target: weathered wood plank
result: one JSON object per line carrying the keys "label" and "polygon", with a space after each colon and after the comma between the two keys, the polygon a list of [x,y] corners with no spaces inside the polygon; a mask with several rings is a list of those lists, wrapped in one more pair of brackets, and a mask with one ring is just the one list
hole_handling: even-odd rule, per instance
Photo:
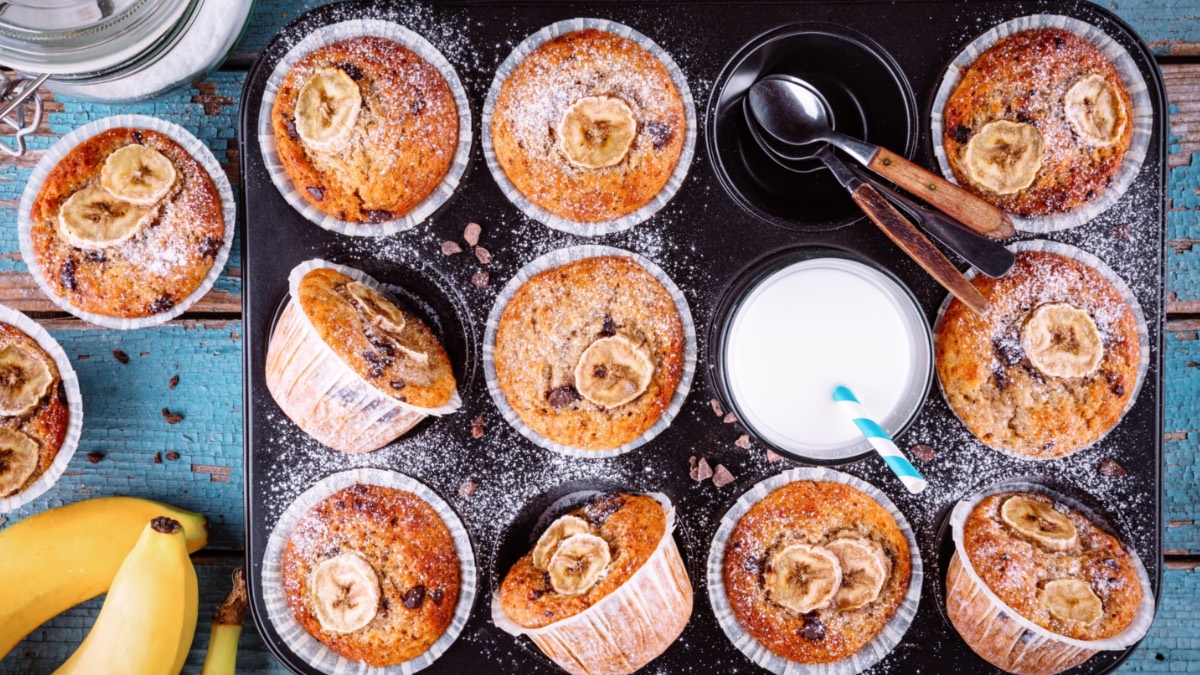
{"label": "weathered wood plank", "polygon": [[1164,492],[1164,517],[1166,521],[1164,547],[1169,553],[1191,555],[1200,554],[1200,470],[1195,459],[1200,453],[1200,407],[1196,403],[1200,396],[1200,341],[1195,339],[1195,332],[1185,331],[1169,332],[1166,338],[1164,416],[1164,451],[1165,455]]}

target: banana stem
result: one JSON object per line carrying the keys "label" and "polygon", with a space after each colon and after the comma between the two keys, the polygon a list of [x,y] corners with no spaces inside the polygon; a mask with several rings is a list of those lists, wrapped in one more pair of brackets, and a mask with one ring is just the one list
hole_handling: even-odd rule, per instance
{"label": "banana stem", "polygon": [[233,587],[230,593],[214,612],[210,640],[202,669],[202,675],[235,675],[238,644],[248,604],[243,568],[239,567],[232,573]]}

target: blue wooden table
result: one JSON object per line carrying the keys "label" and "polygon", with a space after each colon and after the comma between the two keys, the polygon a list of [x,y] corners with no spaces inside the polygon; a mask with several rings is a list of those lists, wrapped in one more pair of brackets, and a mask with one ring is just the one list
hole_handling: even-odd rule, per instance
{"label": "blue wooden table", "polygon": [[[158,499],[207,514],[213,527],[209,547],[194,556],[200,579],[202,617],[186,672],[198,672],[208,640],[208,616],[228,588],[228,573],[241,562],[243,538],[241,264],[237,246],[217,286],[183,318],[159,328],[128,332],[99,330],[60,313],[36,288],[20,256],[16,233],[17,205],[31,168],[56,138],[91,120],[129,111],[157,116],[182,125],[207,143],[237,185],[238,176],[236,125],[240,92],[252,58],[284,23],[322,0],[258,0],[251,24],[225,67],[182,91],[140,105],[112,106],[46,97],[48,113],[41,129],[30,139],[31,151],[19,160],[0,159],[0,303],[31,313],[49,328],[75,363],[84,396],[86,424],[78,453],[56,487],[24,509],[0,519],[0,527],[47,508],[100,495],[127,494]],[[1168,236],[1165,444],[1166,450],[1165,539],[1167,566],[1156,624],[1123,672],[1200,672],[1200,494],[1200,473],[1196,458],[1200,448],[1200,0],[1105,0],[1105,4],[1131,23],[1155,50],[1167,84],[1171,128]],[[97,599],[72,609],[37,630],[0,663],[2,672],[49,672],[66,658],[87,632],[101,605]],[[283,672],[249,625],[242,638],[239,664],[244,672]],[[184,415],[182,423],[168,426],[160,412],[165,407]],[[129,355],[128,364],[115,359],[114,349]],[[85,457],[100,452],[104,459],[92,465]]]}

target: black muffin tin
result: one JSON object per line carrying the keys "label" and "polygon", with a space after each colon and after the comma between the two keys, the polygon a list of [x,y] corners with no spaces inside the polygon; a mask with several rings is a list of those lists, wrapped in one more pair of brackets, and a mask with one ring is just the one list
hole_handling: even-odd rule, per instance
{"label": "black muffin tin", "polygon": [[[914,526],[926,570],[920,610],[902,643],[871,672],[993,672],[945,623],[940,605],[950,545],[942,524],[955,501],[1002,479],[1037,476],[1102,513],[1141,555],[1157,592],[1161,584],[1162,348],[1166,172],[1166,104],[1159,72],[1145,44],[1115,14],[1088,2],[672,2],[513,2],[358,2],[320,7],[297,18],[268,45],[246,79],[239,127],[244,216],[245,428],[246,543],[254,622],[271,650],[296,673],[316,673],[285,647],[266,616],[259,583],[267,538],[284,508],[316,479],[363,464],[401,471],[427,484],[460,512],[474,542],[480,579],[478,598],[462,635],[427,672],[557,672],[524,638],[517,640],[491,625],[489,599],[507,568],[528,547],[538,515],[559,496],[582,489],[659,490],[674,500],[680,525],[676,533],[696,590],[693,616],[681,637],[645,670],[674,673],[754,672],[758,668],[728,641],[711,612],[703,572],[711,538],[726,510],[753,484],[787,467],[763,461],[761,444],[749,453],[731,445],[739,431],[711,413],[708,400],[717,394],[709,336],[725,291],[757,262],[794,247],[816,245],[849,251],[877,262],[907,284],[932,322],[946,293],[872,226],[823,172],[781,174],[748,143],[735,96],[721,94],[732,75],[734,91],[759,74],[793,71],[829,89],[841,130],[861,125],[868,136],[936,171],[929,129],[930,105],[947,63],[975,36],[1008,19],[1036,13],[1066,13],[1103,29],[1129,51],[1148,84],[1156,115],[1148,156],[1133,186],[1113,209],[1083,227],[1044,236],[1095,252],[1132,286],[1147,316],[1151,349],[1145,385],[1125,420],[1100,444],[1066,459],[1035,463],[1004,457],[963,436],[961,425],[935,391],[915,424],[897,439],[901,447],[929,442],[939,453],[933,462],[917,462],[932,486],[924,495],[912,496],[872,455],[840,467],[885,491]],[[424,35],[453,62],[469,94],[475,132],[471,166],[452,200],[417,229],[374,242],[319,229],[289,206],[266,174],[256,131],[265,80],[282,54],[316,26],[365,16],[395,20]],[[480,113],[496,68],[516,44],[547,24],[575,17],[606,18],[631,26],[661,45],[680,64],[695,98],[699,133],[695,158],[679,193],[660,213],[629,231],[587,240],[526,220],[498,189],[481,154]],[[660,264],[685,293],[696,322],[700,355],[690,396],[671,426],[649,444],[611,460],[572,459],[560,475],[545,466],[564,467],[562,458],[532,444],[502,422],[486,389],[480,361],[484,323],[499,288],[522,266],[546,250],[594,242],[640,252]],[[387,449],[348,457],[322,448],[282,416],[263,381],[266,345],[293,266],[314,256],[356,266],[388,284],[438,331],[454,361],[465,405],[457,415],[424,422]],[[463,227],[474,220],[484,225],[484,243],[493,254],[490,288],[479,291],[469,281],[478,266],[437,251],[442,240],[460,240]],[[687,477],[690,454],[729,466],[738,480],[725,488],[696,484]],[[1108,673],[1129,652],[1101,652],[1072,673]],[[1103,483],[1091,478],[1103,458],[1115,458],[1130,475]],[[508,489],[537,495],[516,503],[484,498]],[[488,429],[481,440],[471,439],[471,420],[482,413]],[[456,493],[466,479],[478,481],[480,494],[465,500]],[[819,59],[788,52],[788,45],[807,44]]]}

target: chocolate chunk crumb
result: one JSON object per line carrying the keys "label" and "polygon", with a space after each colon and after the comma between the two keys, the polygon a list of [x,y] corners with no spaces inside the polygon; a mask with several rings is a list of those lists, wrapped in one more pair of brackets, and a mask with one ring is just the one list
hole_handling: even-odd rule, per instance
{"label": "chocolate chunk crumb", "polygon": [[169,461],[176,461],[180,459],[180,453],[173,451],[166,453],[165,458]]}
{"label": "chocolate chunk crumb", "polygon": [[286,130],[288,135],[290,139],[294,141],[299,141],[300,137],[297,130],[294,118],[287,121],[286,126]]}
{"label": "chocolate chunk crumb", "polygon": [[438,587],[429,594],[430,599],[436,604],[434,605],[441,606],[444,598],[444,590]]}
{"label": "chocolate chunk crumb", "polygon": [[446,256],[457,254],[463,251],[462,247],[456,242],[448,240],[441,243],[441,253]]}
{"label": "chocolate chunk crumb", "polygon": [[69,291],[75,291],[77,287],[77,282],[75,274],[77,269],[77,263],[74,258],[68,257],[60,269],[59,279],[63,286]]}
{"label": "chocolate chunk crumb", "polygon": [[734,441],[734,445],[742,449],[749,450],[751,447],[751,442],[748,434],[743,434]]}
{"label": "chocolate chunk crumb", "polygon": [[1125,394],[1125,389],[1122,384],[1119,383],[1112,385],[1111,390],[1114,395],[1121,396]]}
{"label": "chocolate chunk crumb", "polygon": [[163,461],[161,452],[156,452],[152,460],[154,464],[162,464]]}
{"label": "chocolate chunk crumb", "polygon": [[1109,458],[1105,458],[1100,462],[1099,469],[1100,473],[1106,477],[1117,478],[1126,476],[1127,472],[1122,465],[1113,459]]}
{"label": "chocolate chunk crumb", "polygon": [[134,130],[131,135],[134,142],[138,144],[142,144],[144,140],[144,135],[140,131]]}
{"label": "chocolate chunk crumb", "polygon": [[950,132],[951,136],[955,142],[962,144],[966,143],[970,138],[971,134],[971,130],[966,126],[959,124],[952,128]]}
{"label": "chocolate chunk crumb", "polygon": [[728,412],[724,417],[722,421],[726,424],[734,423],[738,422],[736,414],[732,412]]}
{"label": "chocolate chunk crumb", "polygon": [[766,455],[768,462],[773,463],[781,461],[784,458],[770,449],[766,449]]}
{"label": "chocolate chunk crumb", "polygon": [[99,263],[103,263],[107,261],[107,257],[104,251],[89,251],[85,253],[87,258],[90,262]]}
{"label": "chocolate chunk crumb", "polygon": [[307,187],[307,191],[312,198],[318,201],[323,201],[325,194],[325,188],[318,186]]}
{"label": "chocolate chunk crumb", "polygon": [[153,314],[157,314],[171,310],[176,304],[175,300],[171,298],[167,293],[152,301],[148,307],[148,311]]}
{"label": "chocolate chunk crumb", "polygon": [[478,244],[481,233],[481,227],[478,223],[471,222],[465,227],[463,235],[464,241],[470,246],[474,247]]}
{"label": "chocolate chunk crumb", "polygon": [[819,642],[824,640],[826,636],[826,630],[822,621],[813,613],[803,615],[803,627],[797,632],[802,638],[811,642]]}
{"label": "chocolate chunk crumb", "polygon": [[216,258],[224,243],[224,239],[220,237],[210,235],[203,240],[200,244],[199,252],[202,257],[212,258]]}
{"label": "chocolate chunk crumb", "polygon": [[616,331],[616,326],[610,315],[605,315],[600,335],[604,337],[615,335]]}
{"label": "chocolate chunk crumb", "polygon": [[475,493],[477,489],[477,485],[475,482],[468,480],[461,484],[458,491],[459,496],[465,499],[471,498]]}
{"label": "chocolate chunk crumb", "polygon": [[933,447],[927,444],[919,444],[912,446],[909,450],[910,454],[917,459],[923,461],[932,461],[936,456],[936,452]]}
{"label": "chocolate chunk crumb", "polygon": [[1021,361],[1024,356],[1023,351],[1019,343],[1015,340],[998,339],[993,341],[993,350],[999,361],[1006,367],[1010,367],[1015,365]]}
{"label": "chocolate chunk crumb", "polygon": [[127,364],[131,358],[125,352],[119,349],[115,349],[112,353],[114,357],[118,362],[122,364]]}
{"label": "chocolate chunk crumb", "polygon": [[547,400],[553,408],[561,408],[569,405],[581,398],[577,390],[572,385],[564,385],[551,390],[547,395]]}
{"label": "chocolate chunk crumb", "polygon": [[407,609],[416,609],[420,607],[425,597],[425,587],[418,584],[412,588],[404,595],[403,604]]}
{"label": "chocolate chunk crumb", "polygon": [[659,121],[652,121],[645,124],[645,129],[651,140],[654,150],[660,150],[666,146],[670,141],[673,135],[672,129],[670,125]]}
{"label": "chocolate chunk crumb", "polygon": [[178,374],[172,377],[169,381],[168,386],[169,389],[174,389],[179,384],[180,378]]}
{"label": "chocolate chunk crumb", "polygon": [[368,222],[375,224],[382,223],[390,220],[393,218],[393,214],[389,211],[385,210],[367,210],[365,212]]}
{"label": "chocolate chunk crumb", "polygon": [[483,289],[488,287],[490,280],[490,274],[486,271],[479,271],[472,275],[471,280],[472,284],[478,288]]}
{"label": "chocolate chunk crumb", "polygon": [[472,421],[471,430],[471,434],[474,439],[478,439],[483,437],[485,432],[484,425],[484,420],[481,414]]}
{"label": "chocolate chunk crumb", "polygon": [[612,515],[623,507],[626,500],[619,493],[610,493],[597,496],[591,499],[578,515],[590,524],[596,527],[603,525]]}
{"label": "chocolate chunk crumb", "polygon": [[474,249],[475,255],[479,262],[484,265],[489,264],[492,260],[492,255],[486,248],[477,245]]}
{"label": "chocolate chunk crumb", "polygon": [[393,380],[389,383],[391,388],[394,390],[400,390],[406,388],[406,382],[401,379],[396,379],[398,380]]}
{"label": "chocolate chunk crumb", "polygon": [[710,400],[710,405],[713,411],[716,416],[720,417],[724,415],[724,411],[722,405],[716,398]]}
{"label": "chocolate chunk crumb", "polygon": [[161,411],[161,415],[168,424],[174,425],[183,421],[185,417],[181,414],[172,412],[167,408],[164,407]]}
{"label": "chocolate chunk crumb", "polygon": [[715,486],[719,488],[734,482],[735,476],[730,472],[724,466],[719,464],[716,468],[712,479]]}
{"label": "chocolate chunk crumb", "polygon": [[339,63],[337,67],[345,72],[352,80],[357,81],[361,79],[364,75],[362,69],[353,63],[345,62],[343,63]]}
{"label": "chocolate chunk crumb", "polygon": [[528,597],[531,602],[534,602],[540,599],[545,593],[540,589],[535,589],[530,590]]}
{"label": "chocolate chunk crumb", "polygon": [[705,458],[700,458],[692,468],[690,472],[690,477],[697,482],[701,482],[713,476],[713,471]]}
{"label": "chocolate chunk crumb", "polygon": [[88,463],[96,464],[103,460],[106,454],[99,452],[88,452],[86,456]]}

